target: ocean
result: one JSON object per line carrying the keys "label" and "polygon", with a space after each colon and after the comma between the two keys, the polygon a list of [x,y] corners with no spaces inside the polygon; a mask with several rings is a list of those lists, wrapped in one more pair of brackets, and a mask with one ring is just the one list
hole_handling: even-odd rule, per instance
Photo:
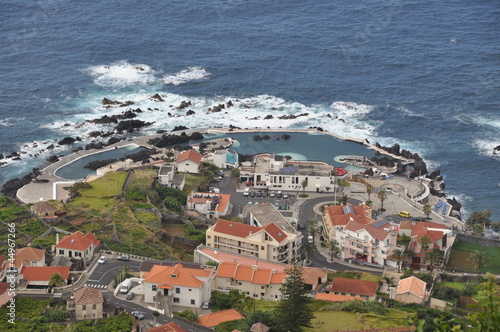
{"label": "ocean", "polygon": [[[105,115],[119,114],[128,109],[141,108],[138,119],[155,123],[136,134],[148,134],[180,125],[209,127],[233,125],[244,128],[305,128],[316,126],[343,136],[365,138],[389,147],[395,143],[424,157],[429,170],[440,169],[445,178],[447,198],[456,197],[463,205],[462,214],[489,209],[495,222],[500,219],[500,154],[492,155],[493,148],[500,144],[500,74],[500,1],[406,1],[402,0],[342,2],[321,0],[308,2],[241,0],[141,2],[127,0],[90,2],[53,0],[33,1],[3,0],[0,4],[0,152],[5,156],[21,151],[20,160],[5,158],[0,161],[0,185],[12,178],[25,175],[34,167],[43,167],[50,155],[68,153],[77,146],[57,146],[57,141],[67,136],[80,137],[82,146],[93,140],[89,135],[92,131],[110,131],[112,127],[84,122]],[[129,107],[102,108],[102,98],[135,102]],[[231,100],[235,106],[207,114],[208,108]],[[192,101],[187,109],[175,109],[182,101]],[[163,103],[148,98],[157,93],[163,97]],[[285,115],[297,115],[290,119],[278,119]],[[52,144],[56,145],[53,150],[46,150]]]}

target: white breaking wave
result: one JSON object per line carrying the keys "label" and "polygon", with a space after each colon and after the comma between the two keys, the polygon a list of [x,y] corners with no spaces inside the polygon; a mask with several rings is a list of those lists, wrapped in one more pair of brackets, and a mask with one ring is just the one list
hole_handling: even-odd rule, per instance
{"label": "white breaking wave", "polygon": [[193,81],[205,79],[209,77],[210,73],[205,70],[204,68],[200,67],[189,67],[188,69],[180,71],[180,72],[173,75],[167,75],[162,78],[163,82],[166,84],[178,85],[187,83]]}
{"label": "white breaking wave", "polygon": [[0,120],[0,126],[9,127],[15,125],[16,122],[20,122],[25,120],[25,118],[10,117],[2,120]]}
{"label": "white breaking wave", "polygon": [[498,146],[500,145],[500,141],[489,140],[483,139],[477,139],[472,143],[476,150],[478,151],[479,155],[490,157],[492,157],[495,159],[500,161],[500,151],[493,155],[493,149]]}
{"label": "white breaking wave", "polygon": [[105,87],[139,85],[147,85],[156,81],[155,72],[152,68],[144,64],[131,64],[125,61],[121,61],[108,65],[100,65],[87,68],[84,72],[88,73],[93,79],[95,84]]}
{"label": "white breaking wave", "polygon": [[488,127],[492,129],[499,130],[500,130],[500,117],[496,116],[486,117],[479,116],[481,117],[475,117],[470,120],[481,126]]}

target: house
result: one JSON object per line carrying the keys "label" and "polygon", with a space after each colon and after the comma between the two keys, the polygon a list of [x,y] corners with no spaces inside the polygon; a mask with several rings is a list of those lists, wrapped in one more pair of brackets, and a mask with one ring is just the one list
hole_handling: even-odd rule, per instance
{"label": "house", "polygon": [[[204,246],[198,246],[195,250],[195,261],[201,263],[206,264],[212,262],[219,264],[212,288],[224,292],[228,292],[233,289],[237,289],[244,292],[249,296],[256,298],[262,298],[272,300],[278,300],[280,296],[279,287],[282,285],[276,285],[282,278],[287,276],[285,270],[291,266],[287,265],[265,260],[252,258],[238,254],[228,252],[221,250],[217,250]],[[327,270],[322,268],[303,267],[303,279],[307,290],[316,290],[318,286],[327,281]]]}
{"label": "house", "polygon": [[[406,234],[410,233],[411,240],[410,241],[409,248],[414,252],[412,260],[412,268],[417,270],[426,267],[426,263],[424,260],[425,253],[434,249],[440,249],[443,253],[443,258],[441,264],[442,265],[446,263],[449,257],[454,242],[456,238],[451,229],[447,229],[445,225],[429,222],[413,222],[402,225],[404,228],[400,227],[399,234]],[[427,238],[428,243],[426,248],[422,248],[422,240],[423,236]]]}
{"label": "house", "polygon": [[295,261],[298,255],[299,248],[302,235],[295,232],[287,232],[280,228],[274,223],[272,223],[259,227],[221,219],[206,230],[206,242],[207,246],[253,257],[284,263],[290,263]]}
{"label": "house", "polygon": [[404,247],[397,247],[397,236],[396,227],[387,220],[383,219],[369,224],[364,224],[355,220],[350,220],[347,225],[338,227],[335,233],[335,239],[338,243],[342,258],[347,259],[351,259],[359,261],[366,265],[382,267],[386,265],[393,267],[397,267],[397,262],[388,258],[392,255],[392,251],[396,248],[404,251]]}
{"label": "house", "polygon": [[215,274],[213,268],[203,268],[199,269],[186,267],[178,263],[173,266],[168,266],[154,265],[150,271],[143,274],[144,294],[144,302],[151,303],[155,303],[155,301],[168,301],[175,305],[194,308],[199,308],[203,302],[209,301],[211,296],[211,285]]}
{"label": "house", "polygon": [[23,267],[32,266],[46,266],[45,257],[46,250],[29,247],[22,248],[16,249],[13,263],[7,260],[3,260],[2,268],[3,274],[17,274],[21,271]]}
{"label": "house", "polygon": [[234,320],[245,319],[239,312],[234,309],[227,309],[229,310],[224,310],[204,315],[199,317],[199,324],[206,327],[213,328],[217,326],[221,323]]}
{"label": "house", "polygon": [[422,304],[426,299],[427,294],[426,289],[427,283],[413,276],[400,280],[396,289],[395,299],[400,302],[409,303],[413,303]]}
{"label": "house", "polygon": [[257,265],[243,265],[238,263],[224,262],[218,266],[213,285],[213,289],[225,292],[228,292],[234,289],[244,293],[248,296],[258,300],[279,300],[281,296],[280,288],[287,275],[283,270],[259,268]]}
{"label": "house", "polygon": [[335,277],[333,281],[329,284],[325,290],[325,293],[339,295],[355,297],[360,297],[366,300],[375,300],[377,289],[378,291],[379,284],[375,282],[371,282],[357,279],[353,279],[345,278]]}
{"label": "house", "polygon": [[332,206],[327,206],[324,208],[323,219],[323,235],[325,238],[332,239],[336,239],[336,232],[343,227],[344,227],[351,221],[356,221],[363,224],[368,224],[372,222],[371,216],[372,212],[371,207],[364,205],[336,205]]}
{"label": "house", "polygon": [[202,162],[203,155],[193,150],[187,150],[179,155],[175,162],[178,172],[194,173],[198,173],[200,166]]}
{"label": "house", "polygon": [[96,288],[88,287],[84,287],[73,292],[74,301],[76,318],[77,320],[90,319],[96,319],[103,318],[103,301],[104,301],[101,290]]}
{"label": "house", "polygon": [[176,173],[174,165],[169,165],[165,166],[161,166],[158,173],[158,181],[160,185],[164,185],[173,188],[181,190],[184,188],[185,182],[185,176],[181,174]]}
{"label": "house", "polygon": [[212,163],[219,168],[226,169],[230,169],[238,167],[238,153],[231,149],[225,149],[221,150],[215,150],[212,156],[213,160]]}
{"label": "house", "polygon": [[[335,184],[335,179],[333,166],[325,162],[307,161],[293,161],[284,156],[273,154],[259,154],[254,156],[250,167],[242,167],[240,177],[242,180],[247,179],[252,182],[255,188],[263,189],[293,191],[328,191],[334,188]],[[303,184],[307,185],[303,188]]]}
{"label": "house", "polygon": [[84,263],[87,264],[91,261],[95,253],[98,253],[100,248],[100,241],[96,238],[92,232],[88,232],[85,236],[80,230],[70,235],[65,236],[59,241],[57,240],[59,235],[56,235],[57,239],[56,240],[55,251],[56,256],[64,256],[71,259],[73,258],[78,259],[84,258]]}
{"label": "house", "polygon": [[207,218],[212,219],[217,219],[221,216],[229,214],[230,210],[230,199],[231,195],[227,194],[200,193],[195,193],[187,198],[187,209],[195,210]]}
{"label": "house", "polygon": [[184,329],[174,322],[171,322],[166,324],[152,328],[146,330],[146,332],[188,332],[188,330]]}
{"label": "house", "polygon": [[45,288],[49,287],[49,281],[51,276],[57,273],[61,275],[67,284],[70,268],[68,267],[62,267],[40,266],[36,266],[34,267],[23,267],[19,275],[19,279],[23,285],[27,288]]}
{"label": "house", "polygon": [[54,217],[55,215],[56,209],[51,206],[51,205],[44,201],[40,201],[35,203],[30,207],[31,212],[37,216],[44,217]]}

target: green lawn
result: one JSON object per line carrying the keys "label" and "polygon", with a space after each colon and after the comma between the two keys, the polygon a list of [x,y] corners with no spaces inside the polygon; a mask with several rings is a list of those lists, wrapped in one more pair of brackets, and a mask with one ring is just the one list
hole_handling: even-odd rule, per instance
{"label": "green lawn", "polygon": [[476,250],[482,251],[486,251],[491,261],[490,265],[480,269],[482,273],[490,272],[494,274],[500,274],[500,247],[494,247],[477,245],[469,242],[459,241],[454,244],[447,267],[447,268],[465,272],[470,272],[474,271],[474,264],[470,257],[472,252]]}
{"label": "green lawn", "polygon": [[394,310],[390,310],[388,316],[379,316],[372,313],[363,314],[340,311],[314,311],[315,318],[313,321],[313,328],[304,329],[305,331],[324,332],[340,330],[353,330],[360,329],[385,328],[403,326],[407,325],[408,315],[410,314]]}
{"label": "green lawn", "polygon": [[463,289],[463,283],[457,282],[451,282],[445,281],[441,283],[441,286],[446,287],[450,287],[455,288],[461,290]]}

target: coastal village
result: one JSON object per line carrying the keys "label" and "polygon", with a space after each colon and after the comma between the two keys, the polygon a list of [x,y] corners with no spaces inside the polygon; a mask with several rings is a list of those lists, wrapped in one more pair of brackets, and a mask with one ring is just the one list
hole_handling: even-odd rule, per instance
{"label": "coastal village", "polygon": [[[226,134],[223,138],[201,140],[211,129],[186,129],[179,131],[117,141],[101,150],[82,150],[58,158],[12,195],[0,197],[0,214],[4,228],[0,261],[0,308],[7,316],[10,305],[17,303],[18,330],[29,330],[38,324],[41,331],[284,331],[286,324],[273,315],[281,303],[290,299],[290,290],[285,285],[295,285],[314,309],[305,331],[414,331],[420,323],[424,331],[434,331],[438,324],[452,323],[461,326],[459,330],[470,330],[472,318],[484,304],[481,291],[488,282],[497,283],[500,272],[500,241],[487,212],[473,212],[467,220],[462,220],[459,202],[445,197],[443,180],[438,171],[429,174],[417,155],[353,139],[347,140],[369,146],[384,157],[371,160],[357,155],[345,156],[342,168],[322,161],[296,160],[291,156],[262,151],[253,155],[238,155],[230,133],[244,130],[219,128],[212,130]],[[128,147],[144,149],[120,161],[103,157],[93,164],[95,172],[84,179],[69,179],[58,176],[60,170],[87,156]],[[247,130],[255,134],[254,140],[276,140],[271,130]],[[294,131],[277,138],[293,140]],[[323,132],[319,127],[304,132]],[[11,330],[12,326],[4,325],[1,330]],[[24,314],[21,305],[31,308]]]}

